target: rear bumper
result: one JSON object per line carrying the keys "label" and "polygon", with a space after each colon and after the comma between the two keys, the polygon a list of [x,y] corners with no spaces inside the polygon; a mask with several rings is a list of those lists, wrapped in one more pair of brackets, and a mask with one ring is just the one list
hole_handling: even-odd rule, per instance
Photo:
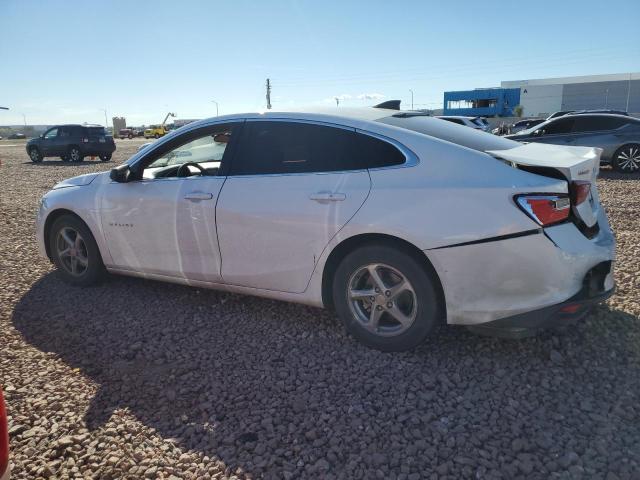
{"label": "rear bumper", "polygon": [[85,144],[81,146],[82,151],[84,155],[95,155],[112,154],[116,149],[115,143],[105,143],[103,144],[88,144],[90,145]]}
{"label": "rear bumper", "polygon": [[[567,223],[547,228],[535,234],[476,244],[429,250],[425,252],[435,269],[441,281],[444,293],[448,323],[460,325],[482,325],[505,319],[520,318],[530,313],[536,318],[540,317],[540,311],[553,313],[556,306],[564,304],[583,292],[585,279],[594,268],[602,264],[612,265],[615,258],[615,242],[603,209],[599,210],[598,217],[599,231],[591,239],[582,234],[574,224]],[[589,297],[604,293],[613,288],[613,275],[609,273],[606,288],[596,294],[590,290]]]}
{"label": "rear bumper", "polygon": [[570,325],[586,316],[593,306],[606,300],[614,293],[615,287],[611,285],[612,281],[612,262],[604,262],[591,269],[585,277],[582,290],[568,300],[555,305],[482,324],[468,327],[471,331],[480,334],[505,338],[522,338],[534,335],[543,329]]}

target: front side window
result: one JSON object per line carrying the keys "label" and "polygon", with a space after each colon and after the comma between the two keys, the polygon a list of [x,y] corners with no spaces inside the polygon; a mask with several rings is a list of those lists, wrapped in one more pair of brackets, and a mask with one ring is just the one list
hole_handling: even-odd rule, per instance
{"label": "front side window", "polygon": [[388,142],[363,133],[357,133],[351,129],[299,122],[261,121],[246,123],[231,170],[232,175],[311,173],[349,171],[398,165],[406,161],[404,154]]}
{"label": "front side window", "polygon": [[232,137],[234,125],[229,124],[213,127],[209,127],[196,133],[192,132],[176,139],[162,151],[150,153],[151,157],[144,161],[147,165],[143,171],[143,178],[147,179],[197,175],[218,175],[222,161]]}
{"label": "front side window", "polygon": [[46,133],[44,138],[49,139],[55,138],[58,134],[58,129],[56,128],[50,130]]}

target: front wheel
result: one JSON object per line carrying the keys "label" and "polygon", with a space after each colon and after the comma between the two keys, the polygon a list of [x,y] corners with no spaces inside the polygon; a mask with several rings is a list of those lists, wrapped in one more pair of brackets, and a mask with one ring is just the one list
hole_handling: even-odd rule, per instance
{"label": "front wheel", "polygon": [[640,171],[640,144],[629,144],[621,147],[615,152],[612,158],[612,165],[615,170],[622,173],[634,173]]}
{"label": "front wheel", "polygon": [[111,160],[112,156],[112,154],[102,154],[104,155],[100,155],[99,157],[102,162],[107,162]]}
{"label": "front wheel", "polygon": [[51,256],[56,267],[63,280],[67,283],[79,286],[88,286],[99,282],[105,274],[105,270],[97,244],[89,228],[77,217],[70,215],[64,215],[56,220],[51,228],[48,240]]}
{"label": "front wheel", "polygon": [[30,158],[34,163],[38,163],[42,162],[43,158],[42,154],[38,148],[34,147],[30,149],[29,154]]}
{"label": "front wheel", "polygon": [[383,351],[404,351],[414,348],[422,342],[438,323],[440,308],[434,280],[421,263],[411,255],[399,249],[384,245],[371,245],[357,249],[345,257],[336,271],[333,286],[333,298],[335,307],[348,332],[365,345]]}

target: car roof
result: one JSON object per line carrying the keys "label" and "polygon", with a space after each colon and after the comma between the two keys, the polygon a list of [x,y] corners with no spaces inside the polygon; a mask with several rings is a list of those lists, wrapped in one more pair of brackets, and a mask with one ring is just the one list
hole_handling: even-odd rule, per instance
{"label": "car roof", "polygon": [[56,125],[49,128],[71,127],[100,127],[104,128],[104,126],[103,125],[95,124],[59,124],[61,125]]}
{"label": "car roof", "polygon": [[635,121],[640,122],[640,119],[633,117],[624,115],[609,113],[602,113],[576,112],[575,114],[559,117],[554,118],[549,121],[558,120],[564,118],[587,117],[594,117],[601,118],[599,117],[607,118],[609,117]]}

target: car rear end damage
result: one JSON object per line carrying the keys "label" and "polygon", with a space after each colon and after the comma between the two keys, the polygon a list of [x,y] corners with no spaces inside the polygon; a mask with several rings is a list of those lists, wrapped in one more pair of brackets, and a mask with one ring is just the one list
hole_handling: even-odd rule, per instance
{"label": "car rear end damage", "polygon": [[613,291],[612,263],[615,255],[615,242],[605,213],[600,203],[596,186],[600,151],[592,148],[560,147],[531,144],[504,151],[487,152],[519,170],[566,181],[566,190],[555,193],[533,191],[514,195],[513,200],[523,213],[533,219],[540,228],[514,235],[424,251],[443,280],[449,323],[487,327],[484,331],[493,331],[520,336],[535,329],[583,316],[591,305],[608,297]]}

